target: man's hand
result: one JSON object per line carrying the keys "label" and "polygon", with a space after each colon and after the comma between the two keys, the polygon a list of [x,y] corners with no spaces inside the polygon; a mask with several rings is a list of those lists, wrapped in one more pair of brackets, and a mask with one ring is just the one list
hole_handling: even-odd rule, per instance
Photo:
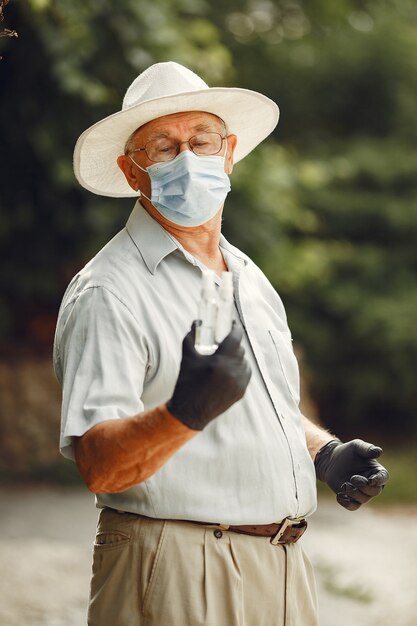
{"label": "man's hand", "polygon": [[388,471],[380,464],[376,460],[382,452],[381,448],[358,439],[343,443],[338,440],[332,440],[320,449],[315,459],[316,474],[319,479],[327,483],[337,495],[337,501],[348,510],[355,510],[381,492],[389,477]]}
{"label": "man's hand", "polygon": [[244,350],[241,344],[243,330],[234,322],[231,331],[219,345],[215,353],[211,355],[201,355],[194,348],[195,334],[195,321],[190,331],[184,338],[182,349],[182,358],[179,375],[172,397],[166,405],[171,414],[193,430],[201,430],[213,419],[225,411],[233,404],[243,397],[251,376],[250,366],[244,356]]}

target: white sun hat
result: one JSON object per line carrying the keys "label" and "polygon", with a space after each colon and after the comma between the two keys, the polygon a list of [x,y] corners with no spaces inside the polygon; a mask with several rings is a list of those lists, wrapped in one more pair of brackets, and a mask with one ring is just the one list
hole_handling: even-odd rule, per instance
{"label": "white sun hat", "polygon": [[117,157],[124,153],[126,141],[137,128],[156,118],[174,113],[190,111],[203,111],[217,115],[225,122],[228,133],[237,135],[237,144],[234,154],[234,162],[241,160],[274,130],[279,118],[279,110],[277,105],[267,97],[257,92],[239,88],[209,87],[202,79],[189,69],[175,62],[165,62],[152,65],[136,78],[126,92],[121,110],[99,121],[82,133],[76,144],[74,152],[74,172],[79,183],[88,190],[99,195],[114,197],[131,197],[139,195],[128,184],[116,161]]}

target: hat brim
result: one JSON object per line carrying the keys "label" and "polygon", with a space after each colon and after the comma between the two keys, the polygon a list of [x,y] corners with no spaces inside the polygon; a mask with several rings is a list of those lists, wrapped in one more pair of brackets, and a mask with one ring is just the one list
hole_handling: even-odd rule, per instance
{"label": "hat brim", "polygon": [[274,130],[279,118],[279,108],[274,102],[262,94],[249,90],[237,88],[209,88],[201,90],[177,94],[146,101],[108,116],[84,131],[77,141],[74,152],[74,171],[77,179],[82,186],[95,194],[112,197],[137,197],[138,193],[129,186],[116,161],[118,156],[124,153],[125,144],[130,135],[139,127],[154,119],[174,113],[190,111],[202,111],[214,114],[224,120],[228,133],[237,135],[237,144],[234,154],[234,162],[241,160]]}

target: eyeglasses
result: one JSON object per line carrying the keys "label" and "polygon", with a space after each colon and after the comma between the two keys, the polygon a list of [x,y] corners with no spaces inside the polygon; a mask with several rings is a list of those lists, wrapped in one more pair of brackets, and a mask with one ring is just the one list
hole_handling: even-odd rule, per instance
{"label": "eyeglasses", "polygon": [[222,148],[223,142],[227,137],[215,132],[199,133],[191,137],[185,141],[177,141],[167,138],[161,138],[147,142],[144,147],[134,149],[129,152],[144,151],[149,159],[154,162],[164,162],[172,160],[179,154],[181,145],[185,143],[188,144],[190,150],[195,154],[199,156],[205,156],[218,154]]}

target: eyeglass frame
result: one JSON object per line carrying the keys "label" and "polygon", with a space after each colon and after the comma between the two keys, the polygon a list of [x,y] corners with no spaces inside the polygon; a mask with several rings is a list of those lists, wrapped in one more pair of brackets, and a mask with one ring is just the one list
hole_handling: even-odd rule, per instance
{"label": "eyeglass frame", "polygon": [[[188,140],[184,140],[175,142],[176,149],[176,153],[174,157],[165,161],[155,161],[149,157],[146,147],[151,142],[156,140],[152,139],[146,143],[144,147],[136,148],[125,153],[130,154],[139,151],[144,151],[148,159],[154,163],[158,163],[169,162],[173,160],[177,157],[180,152],[180,146],[186,142],[191,152],[197,156],[212,156],[217,155],[221,151],[223,146],[223,142],[228,136],[227,134],[223,136],[219,132],[215,131],[207,131],[205,132],[201,132],[191,136]],[[202,155],[197,154],[194,150],[190,144],[190,142],[193,138],[205,134],[215,134],[221,137],[221,143],[220,147],[218,151],[210,154]]]}

